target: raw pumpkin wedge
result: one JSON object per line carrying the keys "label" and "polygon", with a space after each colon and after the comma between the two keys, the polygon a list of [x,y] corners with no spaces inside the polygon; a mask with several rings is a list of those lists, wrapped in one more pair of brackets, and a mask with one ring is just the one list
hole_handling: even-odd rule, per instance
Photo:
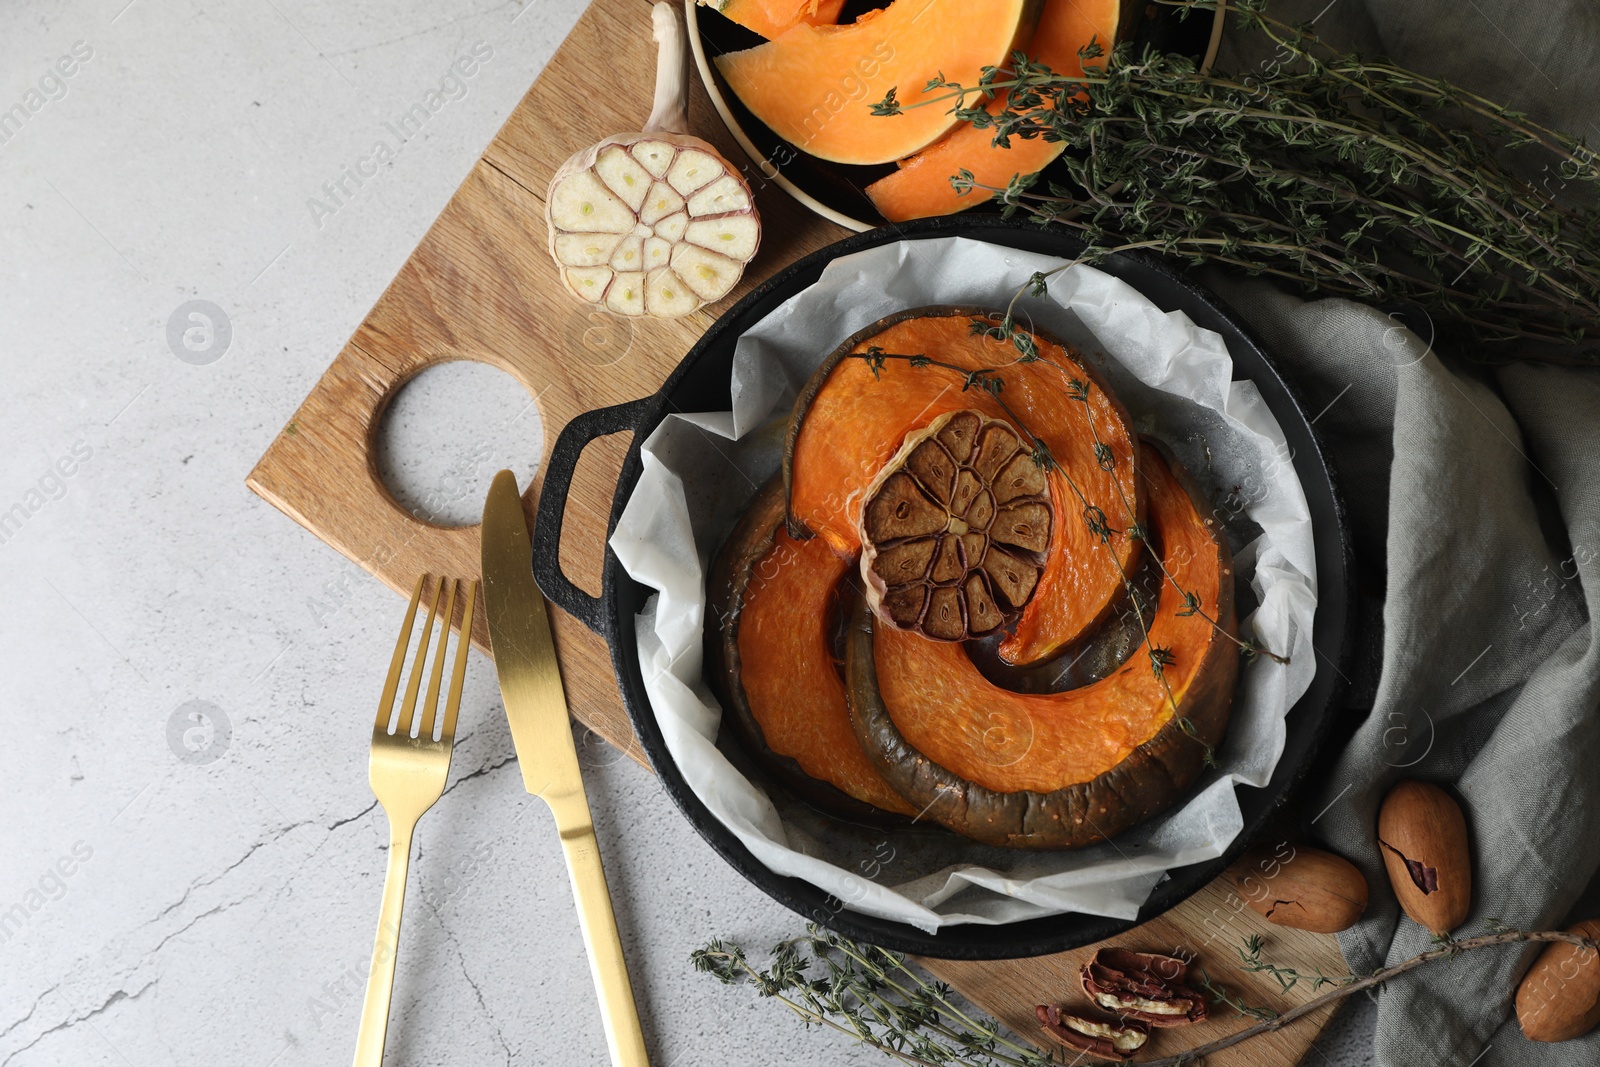
{"label": "raw pumpkin wedge", "polygon": [[701,5],[715,10],[732,21],[770,40],[780,35],[797,24],[831,25],[837,22],[844,0],[697,0]]}
{"label": "raw pumpkin wedge", "polygon": [[[949,182],[962,169],[971,172],[977,185],[1004,188],[1014,176],[1035,174],[1060,156],[1065,144],[1038,138],[1011,138],[1008,148],[994,145],[994,131],[962,123],[939,141],[902,162],[898,170],[868,185],[865,191],[883,217],[892,222],[952,214],[991,200],[993,193],[978,188],[958,195]],[[1108,54],[1118,29],[1120,0],[1046,0],[1038,27],[1023,51],[1033,60],[1060,74],[1076,77],[1084,73],[1078,51],[1096,40]],[[987,107],[992,114],[1005,110],[1004,92]]]}
{"label": "raw pumpkin wedge", "polygon": [[[1136,562],[1141,542],[1125,535],[1123,500],[1140,509],[1137,460],[1124,409],[1076,352],[1036,331],[1030,332],[1042,360],[1016,364],[1017,351],[1009,342],[973,333],[972,322],[996,315],[983,308],[928,307],[894,314],[848,338],[813,374],[798,398],[785,451],[789,530],[794,537],[820,536],[842,557],[854,557],[862,548],[861,522],[868,489],[909,438],[949,412],[967,410],[1010,424],[1014,417],[1049,448],[1057,467],[1046,476],[1056,511],[1038,580],[999,654],[1009,663],[1027,664],[1048,658],[1099,623]],[[963,389],[964,374],[936,366],[913,366],[903,357],[915,354],[970,370],[1000,367],[1001,398],[979,387]],[[1079,492],[1110,519],[1109,552],[1089,526]],[[901,356],[876,367],[864,358],[872,347]],[[1113,459],[1111,470],[1102,469],[1095,450],[1095,432]],[[1088,384],[1087,400],[1074,399],[1069,388],[1074,378]]]}
{"label": "raw pumpkin wedge", "polygon": [[[855,22],[840,26],[797,25],[763,45],[718,56],[715,63],[740,101],[783,140],[820,159],[847,164],[887,163],[918,152],[954,128],[958,120],[950,112],[952,104],[924,87],[940,74],[963,85],[975,82],[985,66],[998,66],[1033,32],[1042,0],[895,0],[887,7],[862,14]],[[893,88],[902,107],[930,98],[937,102],[890,116],[875,116],[871,108]]]}
{"label": "raw pumpkin wedge", "polygon": [[796,542],[783,529],[784,499],[781,480],[774,478],[756,497],[717,555],[709,580],[711,618],[720,624],[708,630],[710,677],[728,713],[726,721],[746,747],[779,781],[816,806],[856,820],[881,821],[886,813],[915,814],[863,755],[849,722],[843,682],[833,651],[834,590],[851,566],[818,541]]}
{"label": "raw pumpkin wedge", "polygon": [[[1147,641],[1111,676],[1082,688],[1049,695],[1014,693],[990,683],[976,668],[964,648],[884,626],[862,606],[855,608],[846,641],[846,669],[851,718],[862,747],[894,788],[935,821],[974,839],[1001,846],[1062,849],[1080,847],[1106,839],[1172,805],[1199,775],[1207,746],[1219,743],[1226,727],[1240,656],[1230,638],[1188,605],[1185,591],[1230,635],[1235,627],[1231,557],[1218,520],[1173,460],[1146,446],[1140,462],[1148,493],[1148,521],[1158,552],[1171,577],[1159,594]],[[1152,649],[1163,649],[1165,687],[1153,669]]]}

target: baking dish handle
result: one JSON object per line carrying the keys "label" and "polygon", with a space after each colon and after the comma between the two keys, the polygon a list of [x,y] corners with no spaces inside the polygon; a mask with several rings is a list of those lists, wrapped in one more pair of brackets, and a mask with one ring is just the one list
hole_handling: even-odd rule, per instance
{"label": "baking dish handle", "polygon": [[575,469],[584,449],[597,438],[620,432],[635,430],[654,396],[589,411],[572,418],[558,435],[545,468],[532,537],[534,576],[546,598],[602,636],[609,637],[604,589],[601,597],[592,596],[575,585],[562,571],[559,552],[565,511]]}

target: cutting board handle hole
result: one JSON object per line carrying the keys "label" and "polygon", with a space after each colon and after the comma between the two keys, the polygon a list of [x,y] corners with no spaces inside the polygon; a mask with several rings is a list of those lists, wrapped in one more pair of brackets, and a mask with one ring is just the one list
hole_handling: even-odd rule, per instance
{"label": "cutting board handle hole", "polygon": [[498,469],[512,469],[520,486],[529,485],[543,456],[542,420],[535,398],[515,377],[490,364],[469,359],[456,359],[427,367],[393,391],[373,428],[373,459],[378,478],[398,506],[423,522],[438,526],[470,526],[478,524],[489,485]]}

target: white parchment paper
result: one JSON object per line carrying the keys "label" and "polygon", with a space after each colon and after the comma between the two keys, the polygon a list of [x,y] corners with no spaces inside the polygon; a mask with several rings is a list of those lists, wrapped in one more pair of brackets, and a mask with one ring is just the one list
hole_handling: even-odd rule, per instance
{"label": "white parchment paper", "polygon": [[769,868],[817,884],[844,907],[929,930],[962,922],[1003,923],[1072,911],[1130,919],[1168,869],[1220,856],[1243,826],[1234,786],[1266,784],[1284,747],[1284,716],[1313,678],[1312,622],[1317,598],[1312,532],[1307,506],[1281,430],[1251,381],[1232,381],[1232,361],[1221,338],[1176,312],[1163,312],[1129,285],[1083,264],[1054,276],[1046,298],[1025,297],[1019,306],[1036,327],[1075,346],[1100,369],[1134,418],[1136,428],[1167,441],[1202,484],[1212,487],[1232,528],[1260,534],[1237,548],[1236,567],[1249,577],[1258,607],[1245,623],[1267,647],[1290,656],[1288,666],[1260,657],[1244,667],[1218,769],[1206,773],[1186,803],[1099,846],[1067,853],[1014,852],[927,834],[911,847],[878,830],[876,843],[789,804],[782,810],[714,745],[723,709],[701,680],[707,563],[758,486],[778,469],[785,422],[797,391],[818,364],[848,336],[893,312],[934,303],[1003,307],[1032,274],[1062,261],[960,238],[897,242],[835,260],[815,285],[790,299],[738,340],[733,373],[733,410],[669,416],[643,445],[643,473],[610,543],[632,577],[657,590],[638,619],[638,650],[649,696],[672,757],[705,805]]}

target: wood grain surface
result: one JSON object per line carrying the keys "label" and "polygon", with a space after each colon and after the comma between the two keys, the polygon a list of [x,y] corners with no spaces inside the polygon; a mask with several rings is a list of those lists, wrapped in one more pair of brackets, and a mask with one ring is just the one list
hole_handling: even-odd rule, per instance
{"label": "wood grain surface", "polygon": [[[676,322],[608,320],[564,294],[548,254],[543,209],[548,180],[565,157],[607,135],[638,129],[650,109],[654,55],[647,0],[595,0],[388,288],[247,478],[251,489],[383,582],[406,596],[422,570],[470,578],[479,575],[477,527],[441,527],[420,521],[392,498],[375,468],[374,434],[384,408],[405,382],[427,367],[455,360],[478,360],[505,370],[530,390],[542,420],[546,455],[564,424],[582,412],[653,393],[717,315],[761,279],[847,232],[804,211],[740,154],[697,84],[692,91],[690,126],[742,166],[764,221],[763,246],[741,284],[726,300]],[[1269,930],[1272,959],[1343,973],[1333,938],[1272,928],[1236,902],[1221,879],[1174,911],[1118,940],[1136,948],[1187,947],[1252,1002],[1281,1007],[1274,982],[1233,967],[1233,948],[1248,931]],[[1034,1003],[1078,997],[1075,967],[1088,950],[1031,960],[959,964],[929,960],[928,967],[996,1017],[1048,1046],[1032,1017]],[[646,762],[629,725],[604,641],[567,614],[552,609],[553,630],[573,716],[642,763]],[[588,448],[573,480],[561,550],[563,567],[576,583],[596,594],[615,479],[630,440],[618,434]],[[1290,1064],[1302,1056],[1326,1018],[1317,1017],[1212,1058],[1215,1065]],[[1152,1041],[1153,1053],[1171,1052],[1243,1022],[1226,1018]],[[633,71],[638,77],[608,78],[609,92],[583,95],[584,107],[572,107],[573,90],[605,71]],[[473,638],[487,652],[487,637],[480,612]],[[524,497],[531,517],[538,476]]]}
{"label": "wood grain surface", "polygon": [[[1346,976],[1348,972],[1334,937],[1275,927],[1254,911],[1233,891],[1232,875],[1237,866],[1170,911],[1107,943],[1139,951],[1159,952],[1190,960],[1191,983],[1198,967],[1247,1005],[1283,1012],[1314,998],[1310,982],[1298,982],[1287,992],[1270,974],[1242,970],[1239,951],[1248,937],[1258,933],[1264,942],[1260,959],[1310,975]],[[1040,1002],[1087,1008],[1089,1002],[1080,985],[1079,968],[1102,945],[1094,945],[1073,951],[1021,960],[966,962],[919,959],[923,967],[967,996],[1015,1031],[1045,1047],[1066,1051],[1066,1063],[1074,1063],[1077,1054],[1041,1034],[1033,1009]],[[1330,1004],[1281,1030],[1264,1034],[1205,1058],[1209,1067],[1288,1067],[1301,1061],[1338,1007]],[[1180,1028],[1155,1031],[1137,1060],[1171,1056],[1256,1023],[1231,1009],[1214,1006],[1206,1022]]]}

